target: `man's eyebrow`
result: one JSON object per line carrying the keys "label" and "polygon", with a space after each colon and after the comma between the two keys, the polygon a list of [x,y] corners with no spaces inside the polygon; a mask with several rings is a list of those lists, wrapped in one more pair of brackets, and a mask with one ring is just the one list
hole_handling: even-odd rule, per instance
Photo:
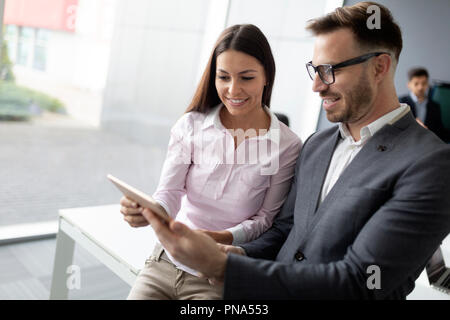
{"label": "man's eyebrow", "polygon": [[[247,70],[245,70],[238,73],[239,74],[241,74],[253,72],[257,72],[257,70],[249,69]],[[224,73],[228,74],[228,72],[222,69],[218,69],[218,71]]]}
{"label": "man's eyebrow", "polygon": [[333,65],[337,64],[337,62],[332,61],[324,63],[316,64],[312,62],[312,63],[314,66],[325,65],[323,64],[329,65]]}

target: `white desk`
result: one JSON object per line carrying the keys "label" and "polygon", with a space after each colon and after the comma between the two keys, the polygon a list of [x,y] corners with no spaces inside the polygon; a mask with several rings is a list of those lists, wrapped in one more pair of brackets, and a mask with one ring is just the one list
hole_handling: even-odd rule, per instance
{"label": "white desk", "polygon": [[[146,259],[150,256],[156,241],[156,237],[151,227],[133,228],[126,223],[119,211],[120,205],[102,206],[59,210],[59,226],[50,299],[67,299],[68,295],[67,280],[70,275],[65,271],[72,263],[75,243],[80,245],[131,286],[140,270],[144,265]],[[416,287],[406,299],[411,300],[449,300],[450,296],[438,291],[429,285],[425,270],[416,281]],[[446,264],[450,265],[450,236],[448,236],[441,246]]]}
{"label": "white desk", "polygon": [[140,270],[144,265],[146,260],[151,254],[156,241],[156,237],[151,227],[135,228],[130,227],[123,219],[123,215],[119,211],[121,205],[109,205],[107,206],[88,207],[69,209],[63,209],[59,211],[59,231],[57,237],[57,241],[50,299],[67,299],[69,290],[66,284],[70,274],[67,269],[72,263],[75,243],[80,245],[131,286]]}

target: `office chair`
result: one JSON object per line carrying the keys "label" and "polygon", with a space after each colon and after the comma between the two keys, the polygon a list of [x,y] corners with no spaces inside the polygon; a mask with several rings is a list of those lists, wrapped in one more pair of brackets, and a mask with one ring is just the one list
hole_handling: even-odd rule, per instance
{"label": "office chair", "polygon": [[285,114],[281,113],[274,112],[274,113],[278,119],[282,122],[287,126],[289,127],[289,119]]}
{"label": "office chair", "polygon": [[441,115],[443,124],[446,128],[446,129],[450,130],[450,83],[445,82],[441,81],[435,81],[431,92],[431,96],[432,100],[440,104],[441,110]]}
{"label": "office chair", "polygon": [[442,123],[447,131],[446,138],[443,138],[445,142],[450,143],[450,83],[442,81],[433,81],[433,86],[430,91],[430,96],[432,100],[440,104],[441,117]]}

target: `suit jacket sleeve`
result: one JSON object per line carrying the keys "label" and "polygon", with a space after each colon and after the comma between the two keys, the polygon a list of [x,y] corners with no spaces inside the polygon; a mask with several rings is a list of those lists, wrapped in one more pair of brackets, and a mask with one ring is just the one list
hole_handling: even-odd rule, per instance
{"label": "suit jacket sleeve", "polygon": [[[308,264],[302,262],[282,263],[229,254],[225,276],[224,299],[230,299],[382,299],[391,296],[393,291],[398,291],[407,280],[419,274],[434,251],[450,231],[450,148],[444,147],[426,155],[403,172],[396,182],[390,199],[376,211],[360,231],[352,246],[348,247],[347,252],[341,260],[323,264]],[[381,289],[368,289],[367,282],[372,274],[368,272],[368,267],[374,265],[380,267]]]}

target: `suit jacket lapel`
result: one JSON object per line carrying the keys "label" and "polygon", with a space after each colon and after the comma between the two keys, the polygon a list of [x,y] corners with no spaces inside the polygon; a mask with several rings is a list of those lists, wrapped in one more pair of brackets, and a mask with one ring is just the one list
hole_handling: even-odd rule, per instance
{"label": "suit jacket lapel", "polygon": [[[308,221],[308,232],[312,231],[324,213],[328,211],[335,201],[339,199],[352,184],[352,177],[360,172],[366,170],[372,165],[376,163],[383,157],[390,153],[393,149],[397,139],[400,137],[399,132],[403,130],[408,126],[415,121],[410,111],[407,115],[392,125],[386,125],[375,134],[359,152],[348,166],[343,172],[321,204],[317,206],[317,210],[310,211],[310,215]],[[314,193],[314,198],[318,204],[322,186],[326,175],[329,163],[334,150],[334,145],[327,164],[324,168],[323,162],[319,161],[318,168],[314,170],[316,179]],[[320,185],[318,188],[316,184],[320,179]],[[323,170],[322,175],[318,170]]]}
{"label": "suit jacket lapel", "polygon": [[339,128],[337,128],[335,133],[332,134],[328,139],[318,146],[319,150],[316,151],[321,155],[315,163],[313,169],[309,173],[311,178],[306,180],[311,181],[310,192],[309,202],[308,209],[308,217],[307,224],[309,225],[311,220],[315,213],[319,202],[322,188],[330,162],[336,146],[340,138]]}

